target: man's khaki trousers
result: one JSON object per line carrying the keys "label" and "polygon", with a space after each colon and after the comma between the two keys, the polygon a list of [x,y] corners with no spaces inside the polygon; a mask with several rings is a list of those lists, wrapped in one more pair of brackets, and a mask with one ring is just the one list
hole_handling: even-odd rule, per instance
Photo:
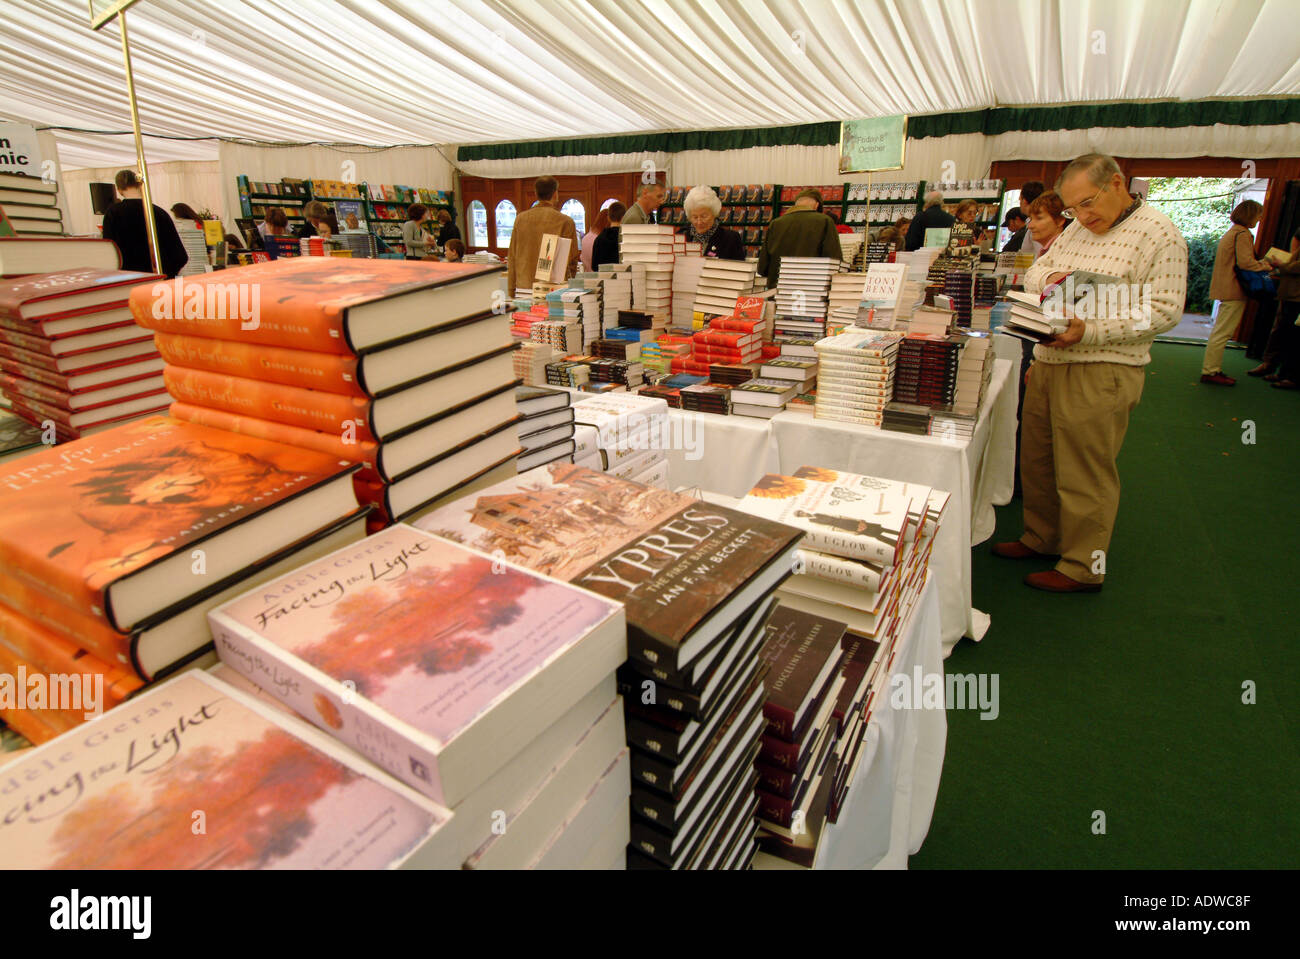
{"label": "man's khaki trousers", "polygon": [[1116,463],[1131,412],[1140,399],[1145,377],[1145,368],[1113,363],[1085,363],[1051,364],[1036,362],[1031,366],[1022,414],[1020,463],[1025,530],[1020,542],[1038,552],[1062,555],[1055,569],[1078,582],[1099,583],[1105,578],[1106,556],[1119,503],[1120,484]]}

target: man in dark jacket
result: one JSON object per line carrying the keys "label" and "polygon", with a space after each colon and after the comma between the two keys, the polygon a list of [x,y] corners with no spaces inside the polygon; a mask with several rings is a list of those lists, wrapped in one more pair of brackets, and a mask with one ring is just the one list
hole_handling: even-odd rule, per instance
{"label": "man in dark jacket", "polygon": [[955,221],[955,217],[943,209],[943,194],[936,190],[925,193],[923,211],[914,218],[908,230],[905,245],[907,251],[915,251],[925,245],[925,233],[928,228],[950,228]]}
{"label": "man in dark jacket", "polygon": [[1009,208],[1002,226],[1012,232],[1008,241],[1003,247],[1001,252],[1015,252],[1020,251],[1027,232],[1027,217],[1018,207]]}
{"label": "man in dark jacket", "polygon": [[828,215],[817,211],[823,200],[820,192],[814,189],[805,189],[797,195],[793,209],[773,221],[767,231],[758,260],[757,272],[766,277],[768,289],[777,286],[781,257],[828,257],[839,260],[843,257],[835,221]]}

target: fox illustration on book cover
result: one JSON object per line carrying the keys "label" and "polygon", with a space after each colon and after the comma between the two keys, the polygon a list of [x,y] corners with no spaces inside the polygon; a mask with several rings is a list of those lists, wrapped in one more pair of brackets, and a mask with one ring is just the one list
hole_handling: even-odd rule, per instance
{"label": "fox illustration on book cover", "polygon": [[97,617],[103,616],[101,591],[118,578],[185,547],[190,542],[348,469],[331,456],[161,417],[151,417],[108,430],[87,439],[31,454],[0,475],[0,558],[16,577]]}

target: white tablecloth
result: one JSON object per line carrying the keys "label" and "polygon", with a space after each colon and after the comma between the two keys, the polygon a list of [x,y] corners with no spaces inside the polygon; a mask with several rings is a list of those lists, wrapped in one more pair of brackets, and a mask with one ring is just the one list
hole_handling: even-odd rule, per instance
{"label": "white tablecloth", "polygon": [[927,834],[935,805],[946,746],[946,711],[942,709],[894,709],[890,702],[890,678],[897,675],[911,676],[918,665],[924,675],[943,675],[939,598],[941,582],[932,570],[910,621],[900,639],[891,673],[876,691],[862,749],[866,750],[837,823],[827,826],[816,869],[907,868],[908,856],[918,852]]}
{"label": "white tablecloth", "polygon": [[1012,497],[1017,394],[1009,360],[997,360],[988,392],[971,440],[952,441],[817,419],[796,413],[781,413],[771,421],[778,451],[780,472],[788,474],[802,466],[819,466],[937,487],[953,494],[935,543],[930,565],[944,587],[939,600],[945,657],[965,634],[978,641],[988,629],[989,617],[972,606],[970,549],[990,537],[995,527],[994,505],[1006,504]]}
{"label": "white tablecloth", "polygon": [[768,420],[743,416],[673,410],[668,411],[671,428],[672,448],[667,450],[670,488],[695,488],[739,498],[744,496],[762,476],[778,469],[775,440]]}

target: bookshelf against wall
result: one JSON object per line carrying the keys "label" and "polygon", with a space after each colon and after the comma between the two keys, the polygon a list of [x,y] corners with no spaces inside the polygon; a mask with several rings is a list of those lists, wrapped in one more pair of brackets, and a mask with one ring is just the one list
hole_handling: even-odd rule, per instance
{"label": "bookshelf against wall", "polygon": [[[769,225],[774,217],[780,186],[773,184],[742,184],[712,187],[723,204],[718,219],[719,224],[742,233],[748,256],[757,256]],[[669,187],[659,215],[660,222],[684,229],[690,225],[682,203],[691,188],[687,186]]]}
{"label": "bookshelf against wall", "polygon": [[313,199],[325,203],[334,213],[342,230],[348,230],[348,215],[356,215],[358,228],[369,232],[395,252],[404,252],[400,229],[410,204],[419,202],[433,209],[443,208],[455,215],[452,192],[400,185],[315,179],[284,178],[279,181],[256,181],[240,174],[237,183],[243,216],[261,220],[272,206],[279,206],[285,209],[291,231],[303,221],[302,206]]}

